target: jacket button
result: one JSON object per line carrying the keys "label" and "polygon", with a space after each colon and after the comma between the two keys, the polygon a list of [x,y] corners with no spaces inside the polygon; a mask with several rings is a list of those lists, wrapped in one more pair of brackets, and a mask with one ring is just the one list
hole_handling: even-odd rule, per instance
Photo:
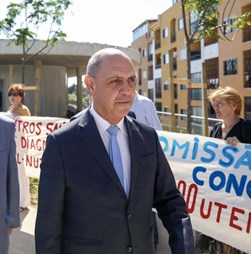
{"label": "jacket button", "polygon": [[130,219],[132,218],[132,214],[128,213],[130,214],[127,215],[129,220]]}
{"label": "jacket button", "polygon": [[128,248],[128,252],[131,253],[133,253],[133,249],[130,245]]}

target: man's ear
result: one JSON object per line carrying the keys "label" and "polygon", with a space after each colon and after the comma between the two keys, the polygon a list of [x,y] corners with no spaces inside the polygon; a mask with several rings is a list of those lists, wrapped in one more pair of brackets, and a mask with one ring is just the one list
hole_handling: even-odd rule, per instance
{"label": "man's ear", "polygon": [[88,89],[90,94],[93,95],[94,91],[95,91],[94,84],[94,80],[91,76],[87,75],[84,76],[84,81]]}

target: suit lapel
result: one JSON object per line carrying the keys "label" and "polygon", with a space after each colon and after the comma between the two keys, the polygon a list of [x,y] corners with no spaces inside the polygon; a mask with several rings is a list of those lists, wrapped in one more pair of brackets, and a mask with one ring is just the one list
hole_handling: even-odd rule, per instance
{"label": "suit lapel", "polygon": [[115,183],[119,189],[125,193],[123,188],[115,171],[106,149],[103,142],[98,130],[95,122],[94,119],[90,113],[89,110],[86,110],[81,117],[80,121],[79,122],[79,130],[78,132],[81,139],[89,150],[92,155],[92,156],[106,172]]}
{"label": "suit lapel", "polygon": [[128,117],[125,117],[125,122],[127,129],[129,144],[129,148],[131,156],[131,180],[130,195],[130,199],[131,199],[133,195],[133,191],[135,186],[138,172],[139,157],[140,145],[141,143],[139,139],[139,131],[137,126],[131,121],[126,118]]}

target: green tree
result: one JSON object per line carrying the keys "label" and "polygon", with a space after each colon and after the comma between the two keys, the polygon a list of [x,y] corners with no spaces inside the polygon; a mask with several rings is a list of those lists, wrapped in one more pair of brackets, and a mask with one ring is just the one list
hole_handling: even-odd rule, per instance
{"label": "green tree", "polygon": [[[65,12],[69,7],[72,4],[70,0],[24,0],[20,3],[10,3],[7,7],[7,12],[6,17],[2,20],[0,20],[0,33],[5,35],[14,44],[22,47],[22,56],[21,60],[22,64],[22,83],[25,84],[25,65],[28,60],[41,53],[45,53],[45,49],[49,51],[58,41],[63,39],[67,36],[61,29],[63,19]],[[39,31],[45,27],[44,37],[48,37],[39,44],[36,43],[38,41]],[[36,44],[36,51],[34,51],[35,45]]]}
{"label": "green tree", "polygon": [[220,39],[228,38],[224,34],[224,30],[233,28],[234,26],[237,30],[245,28],[245,26],[250,25],[249,21],[250,13],[251,12],[247,12],[240,16],[235,18],[232,25],[228,25],[225,21],[229,19],[233,6],[239,2],[235,0],[231,1],[231,5],[227,14],[225,10],[230,6],[230,0],[227,0],[224,9],[223,16],[219,17],[218,6],[224,3],[222,0],[181,0],[181,5],[184,24],[184,32],[186,41],[187,59],[187,77],[188,81],[187,90],[187,101],[188,105],[187,110],[187,133],[191,133],[192,129],[191,127],[192,119],[192,109],[191,102],[192,98],[191,79],[191,44],[196,41],[198,41],[206,36],[211,37],[216,36]]}

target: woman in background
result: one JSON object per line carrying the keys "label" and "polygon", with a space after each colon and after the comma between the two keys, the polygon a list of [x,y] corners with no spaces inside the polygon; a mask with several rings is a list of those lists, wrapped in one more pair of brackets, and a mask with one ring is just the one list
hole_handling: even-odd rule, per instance
{"label": "woman in background", "polygon": [[224,121],[215,124],[209,136],[216,138],[225,139],[228,144],[236,145],[238,143],[251,143],[251,120],[245,120],[240,117],[242,106],[242,101],[241,97],[238,92],[234,89],[230,87],[226,87],[224,88],[220,88],[215,91],[209,95],[209,99],[215,111],[217,119],[221,119]]}
{"label": "woman in background", "polygon": [[[7,115],[14,119],[19,116],[29,116],[31,115],[29,110],[28,107],[23,104],[25,95],[22,85],[13,85],[9,88],[8,93],[9,100],[11,105],[8,110]],[[30,204],[31,197],[30,194],[30,188],[29,177],[27,176],[26,175],[24,170],[18,170],[18,171],[20,190],[20,212],[21,212],[28,209],[27,208]]]}
{"label": "woman in background", "polygon": [[18,116],[29,116],[31,115],[29,110],[28,107],[23,104],[24,99],[25,95],[22,85],[13,85],[9,88],[8,93],[9,100],[11,105],[8,110],[8,114],[12,116],[14,118]]}
{"label": "woman in background", "polygon": [[[240,117],[242,106],[242,100],[237,90],[230,87],[225,87],[223,88],[219,88],[209,95],[209,99],[211,104],[215,111],[216,117],[223,120],[223,122],[216,123],[213,128],[210,134],[211,137],[222,139],[226,140],[227,144],[233,145],[237,145],[239,143],[251,143],[251,120],[245,120]],[[217,246],[221,245],[221,248],[224,254],[238,254],[242,252],[226,244],[217,242]]]}

